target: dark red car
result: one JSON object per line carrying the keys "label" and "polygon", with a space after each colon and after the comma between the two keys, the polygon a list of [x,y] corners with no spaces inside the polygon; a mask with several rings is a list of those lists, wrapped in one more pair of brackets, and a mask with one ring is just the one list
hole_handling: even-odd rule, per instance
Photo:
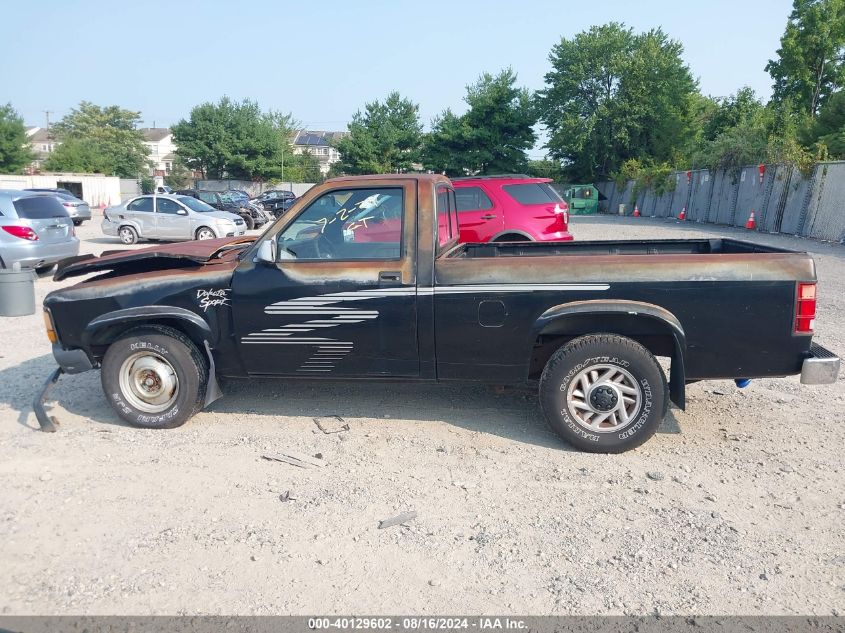
{"label": "dark red car", "polygon": [[460,228],[460,243],[487,242],[538,241],[568,241],[574,238],[568,230],[569,214],[567,204],[550,185],[550,179],[513,175],[503,176],[481,176],[452,179],[455,192]]}

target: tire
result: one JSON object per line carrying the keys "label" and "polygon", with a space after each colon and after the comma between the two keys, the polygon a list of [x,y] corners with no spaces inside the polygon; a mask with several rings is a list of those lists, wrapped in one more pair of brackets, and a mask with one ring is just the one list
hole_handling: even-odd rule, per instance
{"label": "tire", "polygon": [[640,446],[656,432],[666,414],[669,401],[665,376],[653,355],[636,341],[617,335],[601,334],[580,337],[568,343],[552,355],[541,376],[539,390],[540,402],[545,418],[553,430],[568,443],[584,451],[600,453],[620,453]]}
{"label": "tire", "polygon": [[250,214],[244,214],[240,216],[244,221],[246,225],[246,230],[254,230],[255,226],[254,220]]}
{"label": "tire", "polygon": [[138,239],[138,235],[134,228],[125,225],[118,228],[118,236],[120,240],[123,244],[129,245],[137,243]]}
{"label": "tire", "polygon": [[49,275],[55,270],[56,264],[47,265],[35,268],[36,275],[40,278],[45,277]]}
{"label": "tire", "polygon": [[531,240],[522,235],[518,234],[508,234],[501,236],[492,241],[495,243],[520,242],[530,242]]}
{"label": "tire", "polygon": [[196,240],[216,239],[216,235],[213,230],[208,227],[200,227],[196,232],[195,236]]}
{"label": "tire", "polygon": [[83,222],[83,220],[75,219],[72,220],[74,226],[81,226]]}
{"label": "tire", "polygon": [[[165,326],[151,325],[128,330],[109,346],[102,363],[101,376],[102,387],[107,398],[119,416],[133,426],[154,429],[174,428],[182,425],[202,408],[207,387],[208,373],[206,361],[192,341],[179,331]],[[147,391],[147,385],[152,385],[152,391]],[[144,384],[138,384],[144,378]]]}

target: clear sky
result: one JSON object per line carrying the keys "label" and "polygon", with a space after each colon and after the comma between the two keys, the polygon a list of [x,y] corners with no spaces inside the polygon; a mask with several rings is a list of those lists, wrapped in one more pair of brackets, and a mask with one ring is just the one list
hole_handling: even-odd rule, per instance
{"label": "clear sky", "polygon": [[3,33],[0,37],[0,102],[10,101],[29,125],[44,125],[46,109],[54,122],[82,100],[140,110],[144,126],[167,126],[188,115],[192,106],[225,95],[256,100],[262,108],[292,112],[296,119],[311,129],[342,129],[362,104],[396,90],[418,103],[424,123],[447,106],[462,113],[465,86],[483,72],[510,66],[519,74],[520,83],[534,90],[542,87],[552,45],[594,25],[616,20],[642,31],[659,26],[685,46],[684,56],[703,93],[723,97],[748,84],[763,98],[770,96],[771,82],[763,67],[774,55],[791,9],[791,0],[562,1],[432,0],[412,3],[399,0],[319,1],[301,2],[265,1],[113,0],[7,0],[2,3]]}

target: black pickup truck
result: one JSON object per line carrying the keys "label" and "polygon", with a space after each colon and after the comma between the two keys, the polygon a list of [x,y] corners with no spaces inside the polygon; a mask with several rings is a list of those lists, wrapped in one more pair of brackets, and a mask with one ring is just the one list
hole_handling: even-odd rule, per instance
{"label": "black pickup truck", "polygon": [[[620,452],[640,445],[656,431],[671,401],[684,409],[686,384],[705,379],[743,379],[801,374],[804,384],[832,383],[838,376],[839,358],[812,342],[816,300],[815,267],[811,256],[728,239],[459,244],[454,191],[448,179],[433,174],[336,178],[312,189],[260,237],[201,241],[78,257],[62,262],[54,278],[89,275],[82,283],[49,293],[44,303],[46,325],[58,366],[36,398],[36,412],[44,430],[53,428],[42,403],[62,372],[75,373],[100,368],[104,393],[119,415],[134,426],[175,428],[221,395],[218,377],[277,376],[281,378],[456,381],[538,385],[542,411],[553,429],[570,443],[587,451]],[[668,383],[656,356],[671,358]]]}

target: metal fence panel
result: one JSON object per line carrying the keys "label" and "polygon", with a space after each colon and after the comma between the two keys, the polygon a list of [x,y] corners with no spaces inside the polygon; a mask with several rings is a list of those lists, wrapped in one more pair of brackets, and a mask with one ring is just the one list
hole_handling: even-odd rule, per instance
{"label": "metal fence panel", "polygon": [[822,177],[816,180],[817,195],[813,196],[811,204],[807,210],[807,216],[803,226],[801,234],[805,236],[823,240],[840,241],[845,233],[845,174],[845,163],[837,162],[818,166],[822,169]]}
{"label": "metal fence panel", "polygon": [[793,167],[791,177],[785,193],[786,195],[779,231],[788,234],[799,234],[803,215],[812,192],[813,177],[805,178],[798,169]]}
{"label": "metal fence panel", "polygon": [[713,185],[711,205],[708,217],[708,222],[719,224],[731,224],[732,210],[736,186],[735,179],[727,170],[719,170],[713,176],[714,181]]}
{"label": "metal fence panel", "polygon": [[599,212],[608,212],[611,203],[615,194],[615,181],[604,181],[596,183],[596,187],[599,191],[601,195],[607,199],[599,201]]}
{"label": "metal fence panel", "polygon": [[670,200],[662,215],[659,214],[659,217],[677,217],[683,208],[687,206],[689,201],[692,187],[691,183],[687,177],[686,172],[678,172],[675,174],[676,182],[676,186],[673,192]]}
{"label": "metal fence panel", "polygon": [[755,167],[746,167],[741,170],[739,177],[736,205],[731,224],[738,227],[743,227],[749,218],[751,212],[754,211],[756,216],[760,211],[764,204],[765,194],[765,182],[760,181],[758,169]]}
{"label": "metal fence panel", "polygon": [[697,170],[692,172],[692,192],[687,209],[686,219],[690,221],[701,222],[706,222],[709,208],[713,182],[709,170]]}

